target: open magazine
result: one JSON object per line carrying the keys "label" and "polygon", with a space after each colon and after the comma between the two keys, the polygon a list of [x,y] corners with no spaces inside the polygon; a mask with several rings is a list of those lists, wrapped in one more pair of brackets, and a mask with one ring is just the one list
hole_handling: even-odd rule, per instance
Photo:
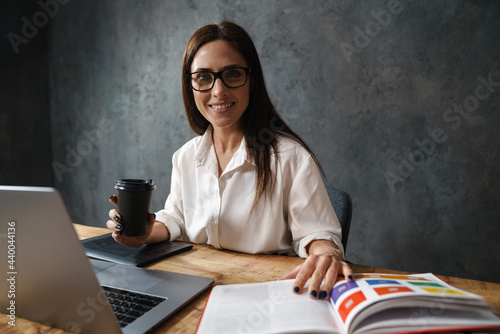
{"label": "open magazine", "polygon": [[197,330],[197,334],[216,333],[327,333],[352,334],[443,332],[454,332],[468,330],[500,330],[500,318],[496,315],[492,306],[484,301],[480,296],[452,287],[432,274],[399,275],[371,273],[367,274],[356,274],[354,282],[339,280],[335,285],[328,301],[311,300],[305,293],[298,295],[291,292],[293,280],[275,281],[271,282],[215,286],[210,295]]}

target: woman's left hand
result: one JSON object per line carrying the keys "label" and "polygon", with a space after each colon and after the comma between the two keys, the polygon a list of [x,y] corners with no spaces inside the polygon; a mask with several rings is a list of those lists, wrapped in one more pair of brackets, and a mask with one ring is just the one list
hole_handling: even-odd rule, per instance
{"label": "woman's left hand", "polygon": [[308,251],[309,255],[304,262],[289,273],[279,279],[295,279],[293,291],[296,293],[301,293],[307,281],[310,279],[308,294],[312,299],[325,299],[329,296],[339,274],[343,274],[348,280],[353,281],[353,272],[349,265],[345,262],[341,251],[335,245],[331,240],[314,240],[309,244]]}

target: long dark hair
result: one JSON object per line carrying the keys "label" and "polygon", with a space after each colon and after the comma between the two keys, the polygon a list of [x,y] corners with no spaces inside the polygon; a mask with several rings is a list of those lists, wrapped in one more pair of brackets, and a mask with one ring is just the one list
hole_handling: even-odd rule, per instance
{"label": "long dark hair", "polygon": [[241,27],[229,21],[222,21],[217,24],[209,24],[198,29],[192,36],[188,42],[184,52],[182,70],[182,85],[184,106],[189,123],[193,131],[198,135],[202,135],[210,124],[199,111],[196,106],[192,89],[188,78],[193,60],[197,52],[203,45],[216,40],[225,40],[235,47],[244,58],[251,71],[250,76],[251,91],[248,108],[242,116],[242,128],[247,145],[247,151],[257,166],[256,183],[256,195],[254,205],[265,194],[267,189],[273,190],[275,183],[275,178],[273,174],[271,163],[271,152],[278,152],[278,136],[284,136],[292,139],[300,144],[310,153],[324,176],[324,172],[319,162],[311,150],[301,138],[288,126],[275,109],[271,101],[266,88],[259,58],[253,42],[247,32]]}

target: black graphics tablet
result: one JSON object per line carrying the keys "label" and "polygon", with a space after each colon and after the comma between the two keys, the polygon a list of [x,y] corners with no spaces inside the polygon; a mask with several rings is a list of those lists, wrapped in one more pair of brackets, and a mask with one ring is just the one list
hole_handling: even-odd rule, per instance
{"label": "black graphics tablet", "polygon": [[86,254],[88,257],[116,263],[142,267],[167,257],[192,249],[192,245],[185,244],[169,241],[165,241],[153,244],[144,245],[138,248],[127,247],[120,244],[115,241],[110,234],[104,235],[82,240]]}

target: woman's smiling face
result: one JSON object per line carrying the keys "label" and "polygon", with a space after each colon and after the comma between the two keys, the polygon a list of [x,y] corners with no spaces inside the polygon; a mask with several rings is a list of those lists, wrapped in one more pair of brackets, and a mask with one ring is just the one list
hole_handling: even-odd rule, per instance
{"label": "woman's smiling face", "polygon": [[[226,87],[220,78],[216,78],[213,88],[209,91],[201,92],[193,90],[194,97],[197,108],[201,113],[212,125],[215,131],[220,129],[240,131],[241,127],[239,122],[249,103],[250,87],[249,79],[243,87],[233,88]],[[195,56],[191,65],[191,72],[197,72],[201,70],[216,72],[235,67],[246,68],[247,64],[242,55],[230,44],[224,40],[217,40],[206,44],[199,49]]]}

